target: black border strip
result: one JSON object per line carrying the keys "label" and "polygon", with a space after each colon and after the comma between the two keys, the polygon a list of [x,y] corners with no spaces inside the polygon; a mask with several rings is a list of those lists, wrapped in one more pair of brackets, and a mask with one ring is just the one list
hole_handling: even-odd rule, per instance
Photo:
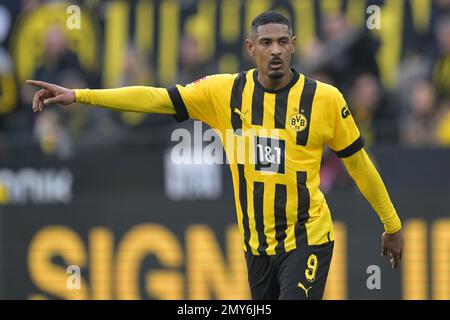
{"label": "black border strip", "polygon": [[275,237],[277,244],[274,251],[278,254],[279,253],[285,252],[285,244],[287,225],[286,207],[287,203],[287,189],[286,185],[280,184],[275,184],[274,212],[275,220],[275,227],[276,233]]}
{"label": "black border strip", "polygon": [[253,201],[254,211],[255,225],[258,236],[258,247],[257,251],[262,255],[267,255],[266,249],[268,248],[267,238],[265,234],[264,209],[264,182],[254,182],[253,191]]}
{"label": "black border strip", "polygon": [[306,226],[310,216],[309,214],[310,202],[310,194],[308,189],[306,185],[307,181],[307,171],[297,171],[297,190],[298,195],[297,222],[295,226],[295,236],[297,247],[304,247],[308,246],[308,238]]}
{"label": "black border strip", "polygon": [[274,120],[275,124],[275,128],[280,129],[285,129],[286,127],[286,120],[287,106],[288,98],[290,91],[291,90],[287,90],[276,94],[275,105]]}
{"label": "black border strip", "polygon": [[263,124],[264,112],[264,91],[260,90],[258,87],[254,87],[252,98],[252,119],[251,121],[252,125],[257,125],[262,126]]}
{"label": "black border strip", "polygon": [[168,88],[167,89],[170,98],[173,104],[177,114],[173,115],[177,122],[182,122],[188,119],[189,119],[189,115],[180,93],[177,87],[175,85]]}
{"label": "black border strip", "polygon": [[239,114],[234,111],[235,108],[241,111],[242,109],[242,96],[243,92],[246,82],[246,71],[240,72],[234,81],[230,98],[231,116],[231,123],[235,134],[241,135],[242,125],[242,120]]}
{"label": "black border strip", "polygon": [[300,111],[307,119],[307,127],[302,131],[297,133],[296,144],[302,146],[306,146],[308,140],[311,123],[311,118],[313,102],[317,86],[317,82],[315,80],[311,79],[305,77],[305,81],[300,100]]}
{"label": "black border strip", "polygon": [[354,142],[344,149],[340,151],[335,151],[333,150],[339,158],[346,158],[354,154],[360,150],[364,147],[365,139],[360,135]]}
{"label": "black border strip", "polygon": [[245,175],[245,168],[243,164],[238,164],[239,187],[239,201],[242,213],[242,222],[244,234],[244,242],[247,252],[251,252],[250,243],[249,245],[250,237],[250,232],[248,212],[247,201],[247,185]]}

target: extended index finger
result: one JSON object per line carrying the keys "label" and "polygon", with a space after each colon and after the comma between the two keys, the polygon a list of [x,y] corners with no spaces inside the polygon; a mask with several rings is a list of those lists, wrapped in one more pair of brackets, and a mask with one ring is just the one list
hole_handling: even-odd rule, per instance
{"label": "extended index finger", "polygon": [[53,87],[53,85],[49,83],[43,81],[35,80],[26,80],[27,84],[33,85],[35,86],[39,86],[48,90],[51,90]]}

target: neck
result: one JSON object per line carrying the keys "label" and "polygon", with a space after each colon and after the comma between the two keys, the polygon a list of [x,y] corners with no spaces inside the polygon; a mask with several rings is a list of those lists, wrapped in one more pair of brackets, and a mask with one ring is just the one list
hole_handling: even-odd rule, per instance
{"label": "neck", "polygon": [[258,72],[257,80],[264,88],[272,90],[277,90],[287,86],[292,79],[294,74],[292,70],[290,68],[289,71],[285,73],[286,74],[282,77],[277,79],[274,79],[268,76],[264,75],[260,72]]}

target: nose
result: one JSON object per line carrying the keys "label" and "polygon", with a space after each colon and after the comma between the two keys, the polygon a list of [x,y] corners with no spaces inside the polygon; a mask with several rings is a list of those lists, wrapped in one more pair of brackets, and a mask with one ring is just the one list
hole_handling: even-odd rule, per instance
{"label": "nose", "polygon": [[281,48],[278,43],[274,42],[274,43],[271,48],[271,56],[273,57],[280,56],[281,54]]}

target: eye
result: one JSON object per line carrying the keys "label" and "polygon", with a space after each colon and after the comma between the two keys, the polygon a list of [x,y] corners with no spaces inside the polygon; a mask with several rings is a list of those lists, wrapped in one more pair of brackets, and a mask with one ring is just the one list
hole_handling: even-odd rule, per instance
{"label": "eye", "polygon": [[288,40],[287,39],[283,39],[280,41],[282,45],[287,45],[288,44]]}
{"label": "eye", "polygon": [[263,40],[262,43],[263,46],[268,46],[270,43],[270,41],[268,40]]}

